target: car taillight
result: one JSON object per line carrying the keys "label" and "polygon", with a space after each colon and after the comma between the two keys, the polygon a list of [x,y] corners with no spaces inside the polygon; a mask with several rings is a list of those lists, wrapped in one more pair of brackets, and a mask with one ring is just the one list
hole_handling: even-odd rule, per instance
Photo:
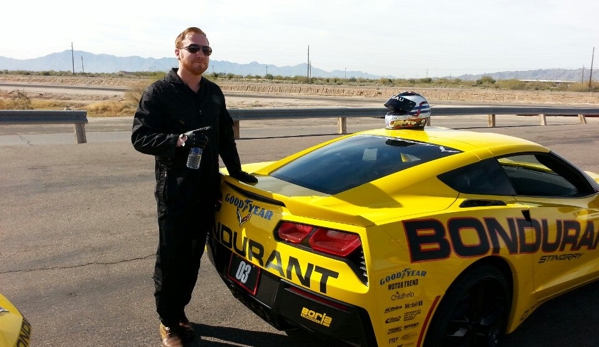
{"label": "car taillight", "polygon": [[296,244],[301,244],[308,236],[308,243],[312,249],[322,252],[342,257],[346,257],[361,246],[361,242],[360,237],[356,234],[323,228],[319,228],[307,225],[288,222],[283,222],[279,227],[277,231],[278,236],[284,240]]}
{"label": "car taillight", "polygon": [[278,232],[279,237],[289,242],[297,244],[301,243],[304,238],[312,231],[314,227],[306,225],[287,222],[283,222],[279,227]]}
{"label": "car taillight", "polygon": [[309,242],[313,249],[327,253],[333,254],[338,256],[345,257],[350,254],[361,245],[361,241],[358,235],[344,232],[321,228],[320,228],[310,237]]}

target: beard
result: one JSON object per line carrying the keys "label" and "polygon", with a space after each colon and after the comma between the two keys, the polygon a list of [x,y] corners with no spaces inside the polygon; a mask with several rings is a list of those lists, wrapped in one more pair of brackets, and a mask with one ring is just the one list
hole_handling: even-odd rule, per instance
{"label": "beard", "polygon": [[182,65],[183,68],[194,75],[199,76],[200,76],[207,70],[208,66],[208,61],[195,61],[191,63],[190,63],[186,61],[181,61]]}

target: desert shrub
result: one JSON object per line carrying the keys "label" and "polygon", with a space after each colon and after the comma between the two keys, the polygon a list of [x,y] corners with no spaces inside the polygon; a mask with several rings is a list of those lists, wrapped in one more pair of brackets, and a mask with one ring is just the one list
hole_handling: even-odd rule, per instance
{"label": "desert shrub", "polygon": [[482,76],[480,79],[476,80],[476,84],[479,85],[490,85],[495,84],[496,81],[490,76]]}
{"label": "desert shrub", "polygon": [[496,84],[499,88],[503,89],[516,90],[524,90],[526,87],[526,82],[514,79],[509,79],[511,80],[500,80],[496,82]]}
{"label": "desert shrub", "polygon": [[31,103],[31,99],[23,92],[18,90],[7,94],[9,99],[6,99],[4,109],[13,110],[29,110],[33,109]]}
{"label": "desert shrub", "polygon": [[142,95],[145,90],[150,84],[154,82],[155,81],[141,81],[137,83],[134,86],[127,90],[127,91],[124,95],[124,102],[130,105],[134,105],[136,108]]}
{"label": "desert shrub", "polygon": [[135,106],[128,102],[118,102],[112,101],[110,102],[101,102],[90,104],[84,107],[90,117],[99,116],[107,117],[114,116],[132,116],[135,112],[137,107],[136,103]]}
{"label": "desert shrub", "polygon": [[599,83],[592,83],[590,89],[588,82],[584,82],[586,83],[573,83],[569,85],[568,89],[569,91],[578,92],[595,92],[599,91]]}
{"label": "desert shrub", "polygon": [[379,83],[383,85],[393,85],[393,80],[389,78],[385,78],[383,77],[378,80]]}

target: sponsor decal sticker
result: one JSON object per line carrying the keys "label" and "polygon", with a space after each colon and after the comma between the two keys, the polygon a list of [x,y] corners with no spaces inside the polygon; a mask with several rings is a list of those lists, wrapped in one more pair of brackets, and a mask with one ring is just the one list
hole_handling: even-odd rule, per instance
{"label": "sponsor decal sticker", "polygon": [[401,300],[409,298],[413,298],[415,294],[413,293],[415,292],[402,293],[396,292],[391,296],[391,300],[393,301],[397,300]]}
{"label": "sponsor decal sticker", "polygon": [[402,331],[402,327],[400,326],[399,326],[392,328],[388,329],[388,330],[387,334],[391,334],[400,332]]}
{"label": "sponsor decal sticker", "polygon": [[254,204],[254,201],[250,199],[241,199],[228,193],[225,197],[224,201],[236,207],[236,213],[239,224],[240,227],[248,221],[254,215],[267,220],[271,220],[274,211],[266,209]]}
{"label": "sponsor decal sticker", "polygon": [[568,261],[577,259],[583,256],[583,253],[575,253],[571,254],[553,255],[541,256],[540,258],[538,262],[538,263],[542,263],[556,261]]}
{"label": "sponsor decal sticker", "polygon": [[[408,243],[412,262],[420,262],[437,260],[449,258],[452,254],[461,257],[479,257],[489,254],[499,254],[503,247],[511,255],[522,254],[531,254],[539,252],[547,254],[562,252],[576,252],[583,249],[590,250],[596,250],[599,243],[599,229],[595,228],[594,224],[591,220],[584,224],[577,220],[557,220],[553,223],[549,223],[547,219],[506,218],[502,223],[495,217],[486,217],[481,219],[473,217],[449,219],[446,224],[436,219],[426,219],[403,221],[404,228]],[[477,236],[475,240],[463,240],[462,235],[464,230],[470,231]],[[577,260],[579,256],[574,255],[561,259],[544,259],[544,261],[567,260]],[[526,238],[527,233],[534,235],[532,239]]]}
{"label": "sponsor decal sticker", "polygon": [[399,305],[395,306],[389,307],[385,309],[384,313],[389,313],[399,309],[402,309],[403,307],[402,305]]}
{"label": "sponsor decal sticker", "polygon": [[408,324],[403,326],[403,329],[406,330],[413,329],[417,327],[418,327],[419,323],[418,322],[416,323]]}
{"label": "sponsor decal sticker", "polygon": [[418,284],[418,279],[413,279],[415,280],[408,280],[400,282],[396,282],[388,284],[388,290],[394,290],[401,289],[406,287],[417,286]]}
{"label": "sponsor decal sticker", "polygon": [[15,346],[29,346],[30,344],[31,332],[31,326],[29,322],[24,318],[23,317],[22,325],[20,330],[19,337],[17,341]]}
{"label": "sponsor decal sticker", "polygon": [[404,321],[409,321],[415,319],[417,315],[421,313],[421,310],[414,310],[416,311],[412,311],[404,313]]}
{"label": "sponsor decal sticker", "polygon": [[397,322],[401,320],[401,316],[394,316],[396,317],[391,317],[386,319],[385,322],[387,324]]}
{"label": "sponsor decal sticker", "polygon": [[405,268],[405,269],[399,271],[393,274],[389,275],[384,278],[380,280],[380,285],[383,285],[389,282],[397,280],[403,280],[416,277],[426,277],[427,273],[426,271],[420,270],[414,270],[409,268]]}
{"label": "sponsor decal sticker", "polygon": [[332,322],[333,318],[332,318],[325,313],[318,313],[303,306],[300,316],[315,323],[328,327],[329,327]]}
{"label": "sponsor decal sticker", "polygon": [[405,341],[412,339],[417,336],[417,333],[415,332],[411,332],[409,333],[408,333],[402,336],[401,339]]}
{"label": "sponsor decal sticker", "polygon": [[407,303],[405,304],[405,308],[408,309],[422,306],[423,305],[423,301],[421,300],[417,301],[416,301],[409,303]]}

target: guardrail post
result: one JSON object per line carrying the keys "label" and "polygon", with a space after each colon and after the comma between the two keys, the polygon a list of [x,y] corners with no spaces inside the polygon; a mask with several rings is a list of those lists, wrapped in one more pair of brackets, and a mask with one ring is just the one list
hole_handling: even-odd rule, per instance
{"label": "guardrail post", "polygon": [[578,117],[581,124],[587,124],[586,118],[585,115],[581,114],[579,114]]}
{"label": "guardrail post", "polygon": [[240,121],[238,120],[234,120],[233,125],[234,137],[235,139],[239,139],[240,137]]}
{"label": "guardrail post", "polygon": [[547,125],[546,119],[546,115],[544,114],[539,114],[540,118],[540,125]]}
{"label": "guardrail post", "polygon": [[494,114],[489,114],[488,117],[488,127],[495,127],[496,125],[496,115]]}
{"label": "guardrail post", "polygon": [[341,134],[346,134],[347,132],[347,126],[346,122],[347,118],[345,117],[341,117],[337,119],[338,133]]}
{"label": "guardrail post", "polygon": [[74,125],[75,137],[76,141],[78,144],[83,143],[87,143],[86,136],[85,127],[85,123],[75,123]]}

